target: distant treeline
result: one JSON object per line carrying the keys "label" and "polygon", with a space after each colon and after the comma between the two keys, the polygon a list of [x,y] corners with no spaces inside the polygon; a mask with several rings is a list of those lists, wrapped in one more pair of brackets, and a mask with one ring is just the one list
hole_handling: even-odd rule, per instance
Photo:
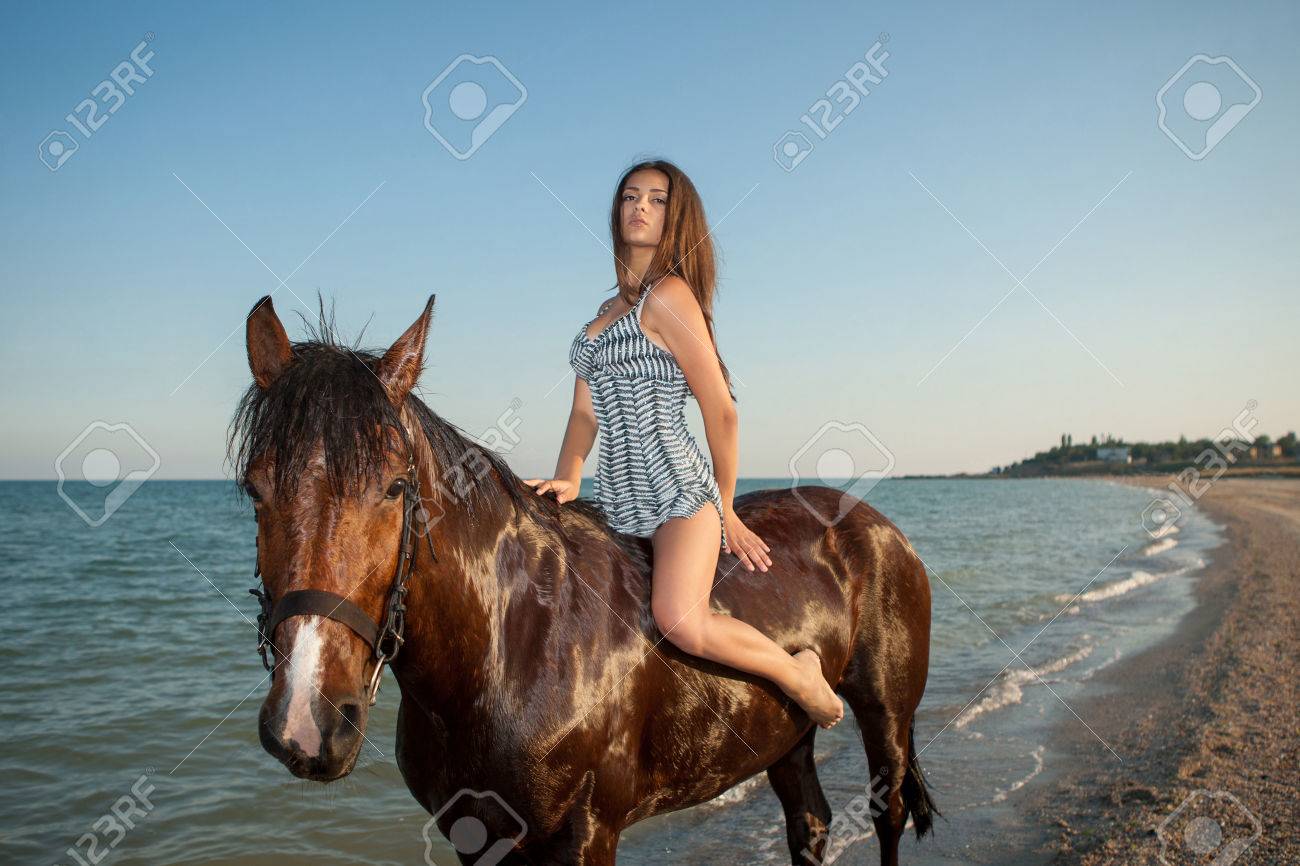
{"label": "distant treeline", "polygon": [[1296,465],[1300,460],[1296,433],[1292,431],[1276,439],[1263,434],[1250,439],[1238,437],[1190,440],[1183,436],[1176,441],[1156,442],[1130,442],[1109,435],[1093,436],[1087,444],[1076,444],[1070,434],[1062,435],[1060,444],[1022,461],[992,469],[989,474],[1016,477],[1086,474],[1113,474],[1129,472],[1175,472],[1187,466],[1196,466],[1203,469],[1219,461],[1232,466],[1247,465],[1261,469]]}

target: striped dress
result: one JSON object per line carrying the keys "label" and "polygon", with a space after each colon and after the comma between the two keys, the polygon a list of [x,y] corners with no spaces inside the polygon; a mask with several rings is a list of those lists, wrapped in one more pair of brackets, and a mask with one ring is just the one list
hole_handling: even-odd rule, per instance
{"label": "striped dress", "polygon": [[649,287],[629,311],[613,321],[593,339],[587,336],[588,328],[608,309],[608,304],[578,331],[568,355],[577,376],[587,381],[600,431],[599,459],[594,484],[595,497],[615,530],[649,538],[669,518],[693,516],[705,503],[713,502],[722,523],[721,544],[726,544],[723,502],[713,471],[687,427],[684,409],[690,386],[672,354],[649,340],[641,327],[640,314],[653,286]]}

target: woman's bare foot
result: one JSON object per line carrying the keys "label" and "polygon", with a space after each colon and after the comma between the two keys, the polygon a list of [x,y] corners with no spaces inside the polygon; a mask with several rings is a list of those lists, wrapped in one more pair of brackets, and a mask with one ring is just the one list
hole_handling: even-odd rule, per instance
{"label": "woman's bare foot", "polygon": [[843,717],[843,707],[841,699],[836,695],[823,675],[819,655],[813,649],[804,649],[794,654],[794,659],[802,673],[802,683],[797,692],[790,695],[820,727],[829,729]]}

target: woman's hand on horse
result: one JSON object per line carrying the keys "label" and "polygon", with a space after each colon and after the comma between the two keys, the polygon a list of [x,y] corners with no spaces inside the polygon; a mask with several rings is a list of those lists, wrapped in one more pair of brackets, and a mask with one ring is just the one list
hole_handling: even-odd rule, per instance
{"label": "woman's hand on horse", "polygon": [[771,564],[771,558],[767,555],[770,550],[768,545],[745,525],[733,511],[727,511],[725,527],[727,542],[724,548],[727,552],[735,554],[748,570],[753,571],[756,566],[765,573]]}
{"label": "woman's hand on horse", "polygon": [[523,481],[534,488],[536,494],[540,495],[552,490],[556,495],[556,501],[561,504],[577,498],[581,483],[569,479],[553,478],[551,479],[527,479]]}

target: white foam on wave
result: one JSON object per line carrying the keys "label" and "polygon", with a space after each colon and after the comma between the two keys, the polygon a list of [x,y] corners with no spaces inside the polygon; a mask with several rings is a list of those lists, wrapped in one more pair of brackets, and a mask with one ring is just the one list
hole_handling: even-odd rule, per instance
{"label": "white foam on wave", "polygon": [[1154,539],[1163,539],[1169,536],[1177,534],[1181,531],[1179,526],[1171,521],[1160,526],[1154,533],[1150,533]]}
{"label": "white foam on wave", "polygon": [[[874,827],[869,825],[872,819],[859,813],[852,813],[842,816],[836,814],[829,829],[830,838],[821,863],[833,863],[852,846],[875,837]],[[767,829],[758,834],[759,840],[749,856],[749,862],[760,863],[788,863],[789,859],[786,837],[787,822],[779,809]],[[903,828],[905,832],[915,826],[910,815]]]}
{"label": "white foam on wave", "polygon": [[1162,537],[1143,548],[1138,555],[1148,557],[1155,556],[1165,552],[1177,546],[1179,542],[1177,539]]}
{"label": "white foam on wave", "polygon": [[1020,703],[1023,699],[1023,686],[1033,682],[1047,674],[1056,673],[1085,658],[1092,652],[1094,645],[1088,643],[1076,652],[1050,662],[1033,670],[1023,669],[1005,671],[989,689],[988,694],[978,703],[964,711],[954,724],[954,728],[963,728],[977,718],[989,712],[1014,704]]}
{"label": "white foam on wave", "polygon": [[[1078,601],[1093,602],[1107,599],[1126,594],[1133,590],[1161,579],[1165,574],[1155,574],[1141,570],[1134,570],[1130,577],[1110,583],[1098,588],[1084,593],[1078,596]],[[1073,596],[1058,596],[1058,600],[1069,601]]]}
{"label": "white foam on wave", "polygon": [[1039,774],[1041,773],[1044,767],[1044,759],[1045,745],[1038,745],[1031,754],[1035,762],[1034,768],[1024,777],[1011,784],[1008,788],[997,791],[990,802],[1000,802],[1006,800],[1009,794],[1018,790]]}
{"label": "white foam on wave", "polygon": [[[766,775],[761,773],[747,779],[728,789],[710,800],[700,804],[699,808],[723,808],[735,805],[745,800],[755,791],[767,783]],[[828,754],[814,757],[815,764],[819,765],[829,758]]]}
{"label": "white foam on wave", "polygon": [[701,805],[712,807],[726,807],[734,805],[743,801],[761,785],[766,783],[766,776],[761,773],[743,781]]}
{"label": "white foam on wave", "polygon": [[[1153,573],[1138,569],[1134,570],[1128,578],[1121,579],[1075,596],[1067,594],[1056,595],[1056,600],[1063,602],[1077,601],[1086,602],[1096,602],[1124,595],[1134,590],[1162,579],[1181,575],[1204,566],[1204,559],[1198,558],[1178,568],[1166,572]],[[1072,605],[1068,612],[1077,614],[1077,605]]]}
{"label": "white foam on wave", "polygon": [[1098,672],[1108,667],[1116,662],[1121,658],[1122,654],[1121,649],[1115,649],[1111,657],[1105,661],[1084,672],[1079,678],[1082,681],[1090,679]]}

